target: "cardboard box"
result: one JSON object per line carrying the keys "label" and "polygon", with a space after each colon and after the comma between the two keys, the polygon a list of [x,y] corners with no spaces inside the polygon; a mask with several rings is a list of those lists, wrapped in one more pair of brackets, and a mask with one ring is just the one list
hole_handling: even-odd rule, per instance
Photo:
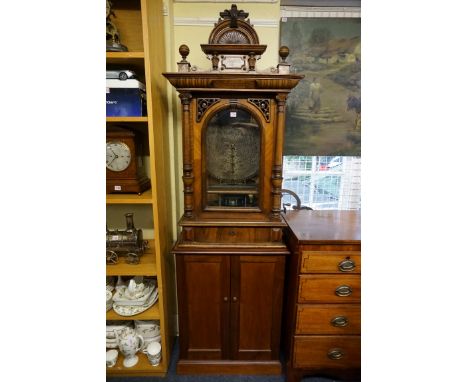
{"label": "cardboard box", "polygon": [[137,80],[133,79],[122,80],[116,79],[106,79],[106,114],[108,117],[115,116],[142,116],[146,115],[146,98],[145,85]]}

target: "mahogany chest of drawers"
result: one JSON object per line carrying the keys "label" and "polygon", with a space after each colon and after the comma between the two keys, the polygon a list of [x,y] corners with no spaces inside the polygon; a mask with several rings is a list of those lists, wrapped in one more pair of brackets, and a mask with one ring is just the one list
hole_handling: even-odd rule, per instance
{"label": "mahogany chest of drawers", "polygon": [[286,212],[285,217],[287,224],[286,239],[292,255],[287,265],[287,276],[286,304],[284,324],[284,347],[286,355],[286,368],[287,382],[298,382],[305,376],[325,376],[350,381],[360,381],[360,275],[361,271],[360,250],[360,211],[315,211],[301,210]]}

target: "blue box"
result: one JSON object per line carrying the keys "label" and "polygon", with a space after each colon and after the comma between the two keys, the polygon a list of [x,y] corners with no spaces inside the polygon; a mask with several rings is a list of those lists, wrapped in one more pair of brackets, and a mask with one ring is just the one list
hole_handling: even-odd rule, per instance
{"label": "blue box", "polygon": [[146,93],[144,84],[135,79],[120,80],[118,79],[106,79],[106,114],[108,117],[119,116],[142,116],[146,115]]}

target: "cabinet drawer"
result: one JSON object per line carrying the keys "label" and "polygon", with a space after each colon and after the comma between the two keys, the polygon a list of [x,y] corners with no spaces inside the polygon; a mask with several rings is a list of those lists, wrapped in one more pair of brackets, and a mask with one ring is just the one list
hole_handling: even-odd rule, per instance
{"label": "cabinet drawer", "polygon": [[358,274],[361,272],[360,265],[361,267],[360,255],[360,251],[332,251],[328,252],[322,251],[308,251],[304,250],[302,253],[300,273],[336,273],[340,274],[344,273],[353,274]]}
{"label": "cabinet drawer", "polygon": [[184,227],[182,233],[183,241],[188,242],[211,243],[263,243],[272,241],[279,242],[282,240],[282,232],[281,228],[265,228],[239,227],[236,226],[232,227]]}
{"label": "cabinet drawer", "polygon": [[326,304],[302,305],[297,306],[296,334],[351,334],[356,335],[360,334],[360,329],[361,325],[360,318],[361,309],[359,304]]}
{"label": "cabinet drawer", "polygon": [[361,349],[361,340],[360,336],[294,336],[294,367],[300,368],[315,367],[328,367],[332,368],[349,367],[356,368],[360,367]]}
{"label": "cabinet drawer", "polygon": [[360,302],[360,275],[341,275],[337,276],[319,275],[299,275],[299,281],[298,302],[302,303],[309,302],[320,302],[341,303]]}

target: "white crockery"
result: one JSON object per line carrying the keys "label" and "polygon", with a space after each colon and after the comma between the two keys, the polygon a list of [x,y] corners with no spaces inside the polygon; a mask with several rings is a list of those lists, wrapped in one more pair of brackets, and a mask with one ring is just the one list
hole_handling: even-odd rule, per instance
{"label": "white crockery", "polygon": [[160,354],[161,350],[161,345],[159,342],[155,341],[149,343],[145,351],[143,352],[145,353],[152,356],[156,356]]}
{"label": "white crockery", "polygon": [[[153,292],[156,287],[156,283],[154,279],[149,279],[144,281],[145,282],[137,285],[143,286],[143,289],[139,289],[138,293],[130,294],[128,292],[129,289],[126,287],[119,288],[114,295],[113,298],[114,303],[121,306],[141,306],[146,304],[151,297]],[[133,282],[133,279],[129,281]]]}
{"label": "white crockery", "polygon": [[109,311],[112,307],[113,303],[112,296],[112,292],[110,290],[106,290],[106,311]]}
{"label": "white crockery", "polygon": [[147,356],[148,360],[152,366],[158,366],[160,362],[161,358],[161,356],[157,356],[155,357],[148,355]]}
{"label": "white crockery", "polygon": [[128,327],[132,327],[132,322],[130,321],[109,321],[107,326],[106,324],[106,339],[111,340],[116,340],[116,332],[118,333],[122,331],[124,328]]}
{"label": "white crockery", "polygon": [[140,326],[136,324],[135,323],[135,327],[138,333],[138,334],[142,335],[145,339],[151,337],[155,337],[160,335],[160,331],[159,326],[154,325],[150,326]]}
{"label": "white crockery", "polygon": [[143,335],[144,340],[144,344],[143,348],[145,351],[148,345],[149,344],[153,342],[161,342],[161,337],[159,334],[158,336],[150,337],[144,337]]}
{"label": "white crockery", "polygon": [[116,313],[122,316],[132,316],[141,313],[145,311],[155,304],[157,302],[158,298],[158,288],[156,288],[152,293],[148,300],[148,302],[144,305],[139,306],[125,305],[120,305],[116,303],[113,304],[113,308]]}
{"label": "white crockery", "polygon": [[125,357],[123,363],[124,367],[131,367],[135,366],[138,362],[138,357],[136,354],[143,346],[144,342],[143,337],[137,334],[134,329],[127,327],[119,333],[116,333],[118,340],[120,350]]}
{"label": "white crockery", "polygon": [[106,366],[109,367],[113,367],[116,363],[118,356],[118,351],[116,350],[110,350],[106,352]]}
{"label": "white crockery", "polygon": [[147,354],[148,360],[151,364],[153,366],[158,366],[161,359],[161,344],[158,342],[154,341],[154,342],[149,343],[143,353]]}
{"label": "white crockery", "polygon": [[157,331],[157,334],[159,334],[159,325],[157,320],[135,320],[134,323],[135,323],[135,327],[136,329],[140,329],[144,331],[148,330],[152,330]]}

